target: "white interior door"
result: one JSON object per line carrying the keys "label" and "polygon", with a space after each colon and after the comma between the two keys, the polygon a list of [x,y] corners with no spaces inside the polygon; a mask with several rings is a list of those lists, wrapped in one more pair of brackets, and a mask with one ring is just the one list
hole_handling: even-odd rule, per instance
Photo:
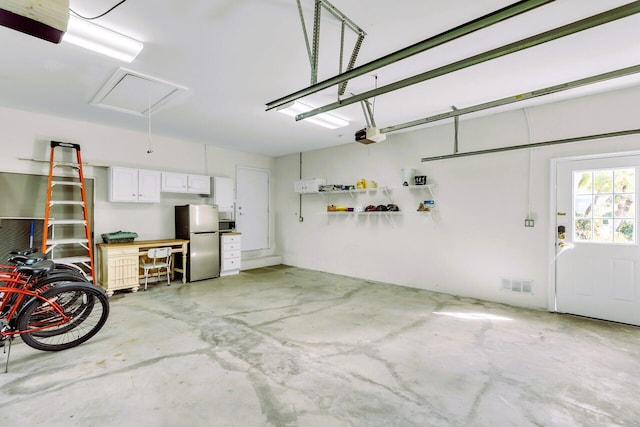
{"label": "white interior door", "polygon": [[237,191],[236,212],[236,229],[242,233],[242,251],[269,248],[269,171],[262,169],[238,167],[237,172],[236,193]]}
{"label": "white interior door", "polygon": [[556,311],[626,323],[640,325],[640,253],[637,225],[638,211],[636,202],[640,175],[640,155],[558,162],[556,170],[556,278]]}

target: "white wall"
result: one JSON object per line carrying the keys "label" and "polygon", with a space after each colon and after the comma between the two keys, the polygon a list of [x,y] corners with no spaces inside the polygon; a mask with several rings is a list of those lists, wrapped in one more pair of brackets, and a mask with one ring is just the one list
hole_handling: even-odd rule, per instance
{"label": "white wall", "polygon": [[[147,154],[148,137],[146,132],[137,132],[63,118],[4,108],[0,108],[0,149],[3,154],[0,158],[0,171],[48,175],[49,144],[51,140],[80,143],[83,162],[102,165],[130,167],[217,176],[235,177],[237,166],[247,166],[272,170],[275,162],[272,157],[223,149],[204,144],[157,136],[153,136],[153,153]],[[97,243],[101,242],[100,234],[120,230],[138,232],[140,240],[174,238],[174,206],[189,203],[208,203],[205,198],[195,195],[163,193],[159,204],[128,203],[112,203],[108,202],[107,167],[89,167],[84,168],[85,177],[95,177],[95,192],[94,233]],[[45,159],[47,163],[22,160],[18,158]],[[268,254],[275,252],[275,247],[261,252]],[[242,253],[249,258],[260,254]],[[274,221],[272,221],[270,235],[274,234]]]}
{"label": "white wall", "polygon": [[[371,197],[360,194],[356,201],[347,196],[303,195],[303,223],[297,220],[299,197],[293,191],[293,182],[299,177],[298,154],[278,158],[276,170],[277,245],[286,264],[426,289],[537,308],[547,308],[549,256],[554,244],[550,237],[554,221],[550,212],[550,159],[560,157],[640,149],[640,135],[630,136],[421,163],[420,158],[453,153],[453,122],[445,124],[411,132],[390,134],[385,142],[364,146],[356,143],[303,153],[302,178],[325,177],[330,184],[353,184],[361,178],[376,180],[379,185],[400,186],[402,178],[401,168],[413,167],[427,175],[433,184],[437,209],[432,222],[414,213],[421,198],[431,198],[418,192],[398,189],[392,191],[391,197],[406,214],[386,220],[380,217],[331,217],[324,214],[327,204],[376,204],[389,202],[381,193]],[[460,152],[638,128],[637,106],[640,101],[640,87],[630,89],[466,120],[460,122]],[[500,290],[502,277],[533,280],[534,294],[516,294]],[[529,204],[529,191],[535,228],[523,227]]]}
{"label": "white wall", "polygon": [[[362,178],[377,180],[379,185],[400,186],[403,167],[413,167],[425,173],[435,185],[436,211],[434,221],[414,213],[419,201],[430,197],[417,191],[394,189],[390,198],[408,215],[392,217],[388,222],[381,217],[329,217],[323,213],[327,204],[388,203],[389,199],[381,193],[370,199],[360,194],[358,201],[315,195],[303,196],[303,222],[298,221],[298,197],[292,190],[298,175],[298,154],[276,158],[216,148],[211,145],[153,136],[153,154],[147,154],[147,133],[137,132],[0,107],[1,150],[0,171],[47,174],[47,164],[17,158],[47,159],[51,139],[80,143],[84,162],[235,177],[236,165],[271,169],[274,210],[270,235],[276,236],[270,250],[243,254],[243,259],[272,254],[282,255],[286,264],[438,291],[531,307],[546,308],[551,234],[549,166],[551,158],[640,149],[639,135],[423,163],[420,158],[451,153],[453,142],[452,122],[416,131],[390,134],[385,142],[366,146],[354,143],[303,154],[303,178],[324,177],[331,183],[352,184]],[[638,128],[636,107],[640,99],[640,88],[635,88],[542,106],[460,121],[460,151],[466,151],[627,129]],[[106,167],[86,167],[84,175],[96,178],[95,235],[116,230],[136,231],[142,239],[173,237],[173,205],[205,201],[199,197],[163,193],[161,204],[108,203]],[[504,277],[534,280],[534,295],[519,295],[500,291],[500,278]],[[536,225],[533,229],[522,226],[529,206],[529,165],[531,169],[531,204]]]}

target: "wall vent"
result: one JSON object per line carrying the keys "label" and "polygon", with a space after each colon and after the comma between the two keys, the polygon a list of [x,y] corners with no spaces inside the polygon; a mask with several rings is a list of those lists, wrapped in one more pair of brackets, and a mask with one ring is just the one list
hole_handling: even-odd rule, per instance
{"label": "wall vent", "polygon": [[501,290],[519,293],[524,293],[533,294],[533,280],[521,279],[506,278],[502,278],[501,285]]}

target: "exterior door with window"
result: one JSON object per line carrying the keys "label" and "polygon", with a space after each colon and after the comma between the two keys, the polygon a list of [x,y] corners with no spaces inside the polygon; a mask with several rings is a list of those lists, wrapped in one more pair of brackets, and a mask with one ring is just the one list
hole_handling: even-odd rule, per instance
{"label": "exterior door with window", "polygon": [[640,325],[640,253],[637,229],[637,196],[640,174],[640,156],[622,156],[615,157],[558,162],[556,172],[557,183],[556,192],[556,307],[557,311],[637,325]]}

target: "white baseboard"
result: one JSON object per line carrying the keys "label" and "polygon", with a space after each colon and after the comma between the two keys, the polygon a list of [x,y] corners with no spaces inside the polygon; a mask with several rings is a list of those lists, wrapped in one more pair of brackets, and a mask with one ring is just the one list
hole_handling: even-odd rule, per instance
{"label": "white baseboard", "polygon": [[250,259],[243,259],[241,262],[241,270],[248,270],[258,268],[271,266],[278,265],[282,263],[282,256],[271,255],[267,256]]}

